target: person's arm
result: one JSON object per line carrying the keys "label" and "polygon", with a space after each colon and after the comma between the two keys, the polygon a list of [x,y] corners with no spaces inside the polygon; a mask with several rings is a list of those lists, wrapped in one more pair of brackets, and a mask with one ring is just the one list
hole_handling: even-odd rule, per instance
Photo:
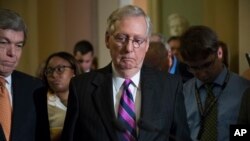
{"label": "person's arm", "polygon": [[182,91],[182,84],[181,80],[179,80],[177,90],[175,97],[175,101],[174,105],[175,109],[174,114],[174,121],[171,128],[171,133],[169,133],[173,136],[170,136],[170,140],[175,141],[191,141],[189,129],[187,121],[187,116],[184,101],[184,97]]}
{"label": "person's arm", "polygon": [[73,138],[77,135],[76,124],[78,116],[78,112],[79,108],[78,105],[77,94],[74,86],[73,81],[70,82],[69,91],[68,102],[67,111],[65,119],[64,126],[62,133],[61,140],[64,141],[72,141],[76,140]]}
{"label": "person's arm", "polygon": [[238,124],[250,124],[250,102],[249,104],[250,98],[250,88],[249,88],[244,92],[244,96],[243,94],[240,110],[238,120]]}

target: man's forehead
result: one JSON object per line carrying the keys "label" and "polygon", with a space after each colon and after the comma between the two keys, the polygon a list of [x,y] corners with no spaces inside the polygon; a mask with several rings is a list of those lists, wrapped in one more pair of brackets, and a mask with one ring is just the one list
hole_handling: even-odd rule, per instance
{"label": "man's forehead", "polygon": [[22,31],[17,31],[10,29],[1,29],[0,27],[0,39],[3,39],[8,41],[11,42],[17,43],[24,42],[24,32]]}
{"label": "man's forehead", "polygon": [[[187,64],[194,65],[201,65],[205,63],[210,61],[215,58],[214,56],[216,55],[212,54],[210,55],[208,55],[208,57],[204,59],[200,59],[192,61],[186,61]],[[201,56],[200,58],[202,58]]]}

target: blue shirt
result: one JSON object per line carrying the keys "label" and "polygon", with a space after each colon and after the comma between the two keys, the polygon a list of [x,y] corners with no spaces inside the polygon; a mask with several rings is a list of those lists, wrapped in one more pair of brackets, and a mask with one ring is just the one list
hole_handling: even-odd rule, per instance
{"label": "blue shirt", "polygon": [[170,74],[175,74],[176,73],[177,65],[177,60],[176,56],[173,56],[172,59],[172,65],[169,71]]}
{"label": "blue shirt", "polygon": [[[250,81],[244,79],[233,72],[229,72],[225,66],[223,71],[218,75],[214,82],[213,92],[215,96],[219,96],[217,101],[218,109],[217,125],[218,135],[218,141],[229,141],[229,128],[231,124],[236,124],[237,122],[240,107],[241,99],[245,91],[250,85]],[[199,93],[201,99],[202,105],[205,105],[206,93],[203,82],[202,82],[196,78],[193,78],[185,83],[183,89],[187,114],[188,123],[190,130],[192,140],[196,141],[197,137],[200,127],[200,114],[195,95],[195,85],[197,86]],[[229,78],[228,82],[222,91],[222,87],[228,71]]]}

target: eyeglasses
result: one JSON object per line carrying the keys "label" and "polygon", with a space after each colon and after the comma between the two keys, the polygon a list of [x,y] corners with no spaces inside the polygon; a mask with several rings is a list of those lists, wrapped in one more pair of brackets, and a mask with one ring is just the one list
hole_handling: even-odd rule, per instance
{"label": "eyeglasses", "polygon": [[66,66],[62,65],[64,66],[57,66],[53,68],[52,67],[48,67],[44,72],[44,73],[46,76],[50,76],[51,75],[55,72],[58,74],[60,74],[64,73],[66,68],[71,68],[72,70],[72,67],[70,66]]}
{"label": "eyeglasses", "polygon": [[124,45],[128,43],[129,41],[130,40],[131,40],[134,48],[139,48],[141,44],[142,44],[147,40],[141,37],[134,37],[134,39],[129,39],[129,36],[124,34],[117,34],[115,35],[111,35],[115,40],[116,42],[122,45]]}
{"label": "eyeglasses", "polygon": [[188,71],[193,72],[202,71],[200,70],[210,69],[215,62],[216,60],[216,58],[214,58],[214,59],[201,65],[197,66],[189,66],[188,64]]}

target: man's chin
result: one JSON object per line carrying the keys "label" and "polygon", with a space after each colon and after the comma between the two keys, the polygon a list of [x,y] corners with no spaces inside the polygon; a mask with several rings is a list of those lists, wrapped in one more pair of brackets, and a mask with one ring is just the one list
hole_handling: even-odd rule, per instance
{"label": "man's chin", "polygon": [[4,72],[0,71],[0,76],[2,76],[6,77],[10,75],[13,71]]}
{"label": "man's chin", "polygon": [[0,75],[5,76],[9,76],[15,69],[11,67],[5,67],[4,69],[0,68]]}

